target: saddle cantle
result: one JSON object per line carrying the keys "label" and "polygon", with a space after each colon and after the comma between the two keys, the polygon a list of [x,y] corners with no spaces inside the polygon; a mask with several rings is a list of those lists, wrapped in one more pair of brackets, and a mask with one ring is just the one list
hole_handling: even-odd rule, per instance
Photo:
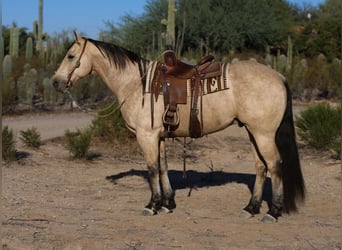
{"label": "saddle cantle", "polygon": [[163,116],[163,123],[167,131],[165,137],[174,137],[174,132],[178,127],[180,122],[177,104],[186,104],[188,95],[187,90],[188,89],[187,82],[190,81],[191,97],[189,131],[190,137],[195,138],[203,136],[203,119],[202,106],[203,84],[204,79],[212,78],[221,76],[221,63],[217,62],[213,62],[214,57],[210,55],[201,58],[196,65],[189,65],[176,58],[175,52],[171,50],[168,50],[163,53],[164,59],[164,63],[159,63],[152,84],[153,84],[152,91],[157,101],[158,96],[161,92],[163,93],[165,110]]}

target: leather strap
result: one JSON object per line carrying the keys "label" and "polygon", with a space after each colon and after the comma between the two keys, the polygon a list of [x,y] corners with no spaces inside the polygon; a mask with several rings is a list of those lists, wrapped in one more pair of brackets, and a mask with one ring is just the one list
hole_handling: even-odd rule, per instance
{"label": "leather strap", "polygon": [[85,39],[85,42],[79,57],[77,61],[76,62],[75,66],[72,71],[68,74],[68,76],[66,84],[66,89],[69,89],[71,86],[71,78],[75,70],[80,67],[80,61],[82,57],[86,47],[88,41],[89,40]]}
{"label": "leather strap", "polygon": [[[199,75],[197,69],[195,75],[192,80],[193,84],[193,88],[191,98],[191,103],[190,120],[189,129],[190,137],[193,138],[197,138],[202,136],[202,105],[201,103],[200,105],[200,109],[197,108],[198,104],[198,98],[199,98],[201,93],[202,93],[201,88],[201,76]],[[201,122],[199,121],[198,116],[199,112],[201,116]],[[201,101],[200,101],[202,104],[202,95],[201,96]]]}

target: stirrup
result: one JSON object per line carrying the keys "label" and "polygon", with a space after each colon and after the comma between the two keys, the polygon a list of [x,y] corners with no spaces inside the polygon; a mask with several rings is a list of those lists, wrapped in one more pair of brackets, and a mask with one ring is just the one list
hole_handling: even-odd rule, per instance
{"label": "stirrup", "polygon": [[[163,114],[162,121],[163,119],[163,124],[168,126],[169,127],[177,127],[179,124],[180,120],[178,111],[178,107],[176,110],[177,111],[169,111],[169,105],[168,105]],[[168,115],[168,112],[172,112],[173,114],[172,116]]]}

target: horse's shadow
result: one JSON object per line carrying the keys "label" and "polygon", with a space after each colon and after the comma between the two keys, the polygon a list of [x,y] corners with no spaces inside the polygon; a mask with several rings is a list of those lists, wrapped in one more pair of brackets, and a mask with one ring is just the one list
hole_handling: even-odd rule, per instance
{"label": "horse's shadow", "polygon": [[[199,188],[224,185],[231,183],[246,184],[251,194],[253,190],[255,178],[255,174],[238,173],[234,173],[219,171],[200,172],[191,170],[186,171],[186,178],[183,178],[183,171],[169,170],[168,172],[170,181],[172,186],[174,190],[187,189],[188,187],[189,191],[188,196],[190,196],[192,191]],[[106,179],[114,183],[119,179],[131,176],[139,176],[143,178],[148,182],[148,172],[144,170],[139,170],[131,169],[131,170],[106,177]],[[263,199],[270,205],[272,197],[272,192],[271,181],[268,177],[265,182],[264,190],[263,195]]]}

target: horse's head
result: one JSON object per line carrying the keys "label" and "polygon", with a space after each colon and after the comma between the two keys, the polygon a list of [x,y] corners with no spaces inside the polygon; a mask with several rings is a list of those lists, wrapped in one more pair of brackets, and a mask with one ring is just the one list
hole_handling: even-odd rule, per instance
{"label": "horse's head", "polygon": [[74,32],[75,40],[73,44],[66,54],[58,69],[52,78],[53,82],[53,86],[59,91],[63,92],[69,89],[76,82],[81,78],[91,73],[92,71],[92,64],[90,59],[87,55],[86,49],[88,40],[79,36]]}

